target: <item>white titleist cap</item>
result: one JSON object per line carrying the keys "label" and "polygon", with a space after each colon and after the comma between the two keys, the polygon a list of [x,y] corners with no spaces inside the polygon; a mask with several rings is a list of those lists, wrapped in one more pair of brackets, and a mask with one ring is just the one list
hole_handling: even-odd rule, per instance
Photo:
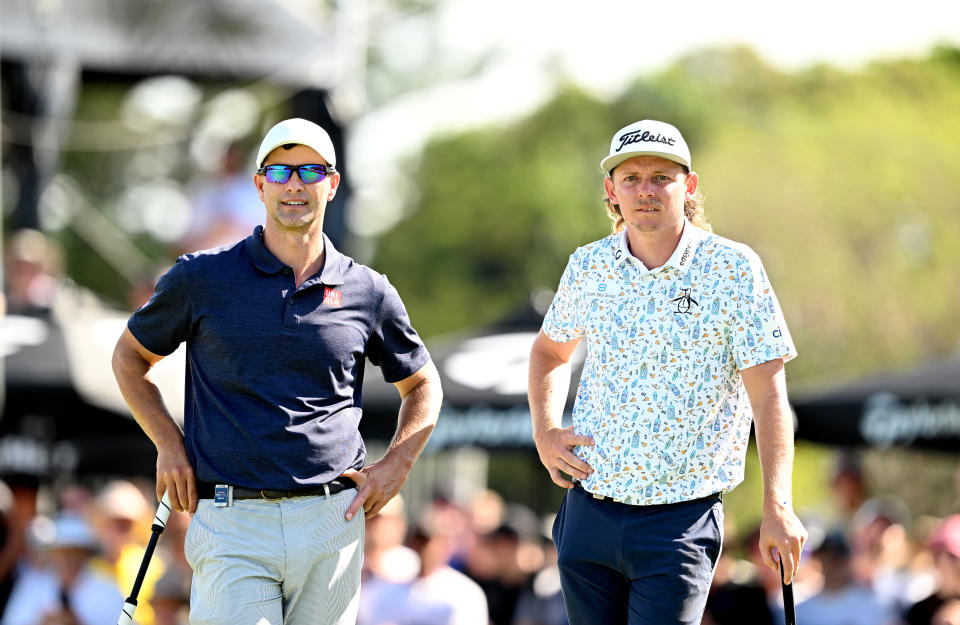
{"label": "white titleist cap", "polygon": [[332,166],[336,167],[336,156],[332,141],[326,131],[317,124],[301,118],[293,118],[279,122],[270,129],[264,138],[259,149],[257,157],[257,168],[261,167],[267,156],[278,147],[289,144],[300,144],[312,148]]}
{"label": "white titleist cap", "polygon": [[623,162],[636,156],[658,156],[678,163],[692,170],[690,151],[679,130],[670,124],[653,120],[642,120],[629,125],[616,132],[611,142],[609,155],[601,161],[600,167],[608,176],[614,168]]}

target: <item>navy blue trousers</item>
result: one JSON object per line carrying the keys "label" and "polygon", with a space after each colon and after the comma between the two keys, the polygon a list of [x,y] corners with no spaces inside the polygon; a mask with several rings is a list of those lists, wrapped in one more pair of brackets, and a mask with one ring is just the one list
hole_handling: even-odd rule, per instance
{"label": "navy blue trousers", "polygon": [[562,591],[570,625],[699,625],[722,544],[723,511],[720,495],[676,504],[637,506],[596,499],[582,489],[572,489],[567,492],[553,526],[553,537],[558,552]]}

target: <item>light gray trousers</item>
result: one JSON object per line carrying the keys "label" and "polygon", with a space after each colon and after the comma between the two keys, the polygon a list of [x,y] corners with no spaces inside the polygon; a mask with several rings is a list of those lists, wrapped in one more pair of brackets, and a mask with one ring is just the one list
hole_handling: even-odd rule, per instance
{"label": "light gray trousers", "polygon": [[194,572],[191,595],[190,624],[196,625],[354,625],[357,612],[364,539],[364,518],[362,510],[348,523],[343,515],[358,491],[349,489],[328,497],[322,495],[274,500],[251,499],[234,501],[230,507],[217,508],[210,499],[201,500],[188,529],[185,541],[185,555]]}

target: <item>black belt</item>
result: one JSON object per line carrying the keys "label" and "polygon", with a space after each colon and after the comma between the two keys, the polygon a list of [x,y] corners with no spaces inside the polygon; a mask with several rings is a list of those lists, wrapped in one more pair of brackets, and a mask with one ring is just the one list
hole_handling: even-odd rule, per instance
{"label": "black belt", "polygon": [[[680,501],[672,504],[647,504],[643,507],[649,507],[665,505],[673,505],[689,503],[708,500],[722,501],[722,492],[717,492],[697,499]],[[615,498],[590,492],[583,488],[582,483],[574,479],[574,488],[582,491],[593,498],[602,501],[607,501],[617,503],[624,505],[632,505],[630,504],[624,504]],[[642,504],[632,504],[635,505],[644,505]]]}
{"label": "black belt", "polygon": [[[265,489],[259,490],[240,487],[232,487],[232,499],[262,499],[271,500],[306,496],[331,495],[356,487],[353,481],[347,478],[337,478],[323,485],[295,491],[277,490],[271,490]],[[200,499],[213,499],[217,484],[209,482],[198,482],[198,495]]]}

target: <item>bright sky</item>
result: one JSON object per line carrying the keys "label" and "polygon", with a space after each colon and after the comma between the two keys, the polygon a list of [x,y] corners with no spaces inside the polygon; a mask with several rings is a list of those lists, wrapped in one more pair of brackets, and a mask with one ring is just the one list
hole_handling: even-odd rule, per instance
{"label": "bright sky", "polygon": [[[351,168],[355,171],[392,172],[389,176],[376,176],[381,183],[359,188],[350,222],[355,232],[372,235],[387,230],[399,217],[404,177],[395,164],[405,155],[414,154],[431,135],[462,130],[527,114],[547,100],[555,87],[549,68],[559,68],[570,79],[600,96],[615,96],[637,76],[657,71],[687,52],[704,47],[747,44],[769,62],[789,71],[821,62],[852,69],[871,60],[926,55],[936,42],[960,46],[960,0],[912,0],[908,2],[872,3],[843,0],[811,0],[790,4],[773,0],[694,0],[654,3],[635,0],[554,1],[493,0],[445,0],[439,24],[439,51],[418,43],[416,30],[398,25],[391,50],[394,64],[415,68],[429,54],[451,59],[492,58],[484,72],[467,81],[443,85],[404,96],[362,117],[351,131]],[[609,138],[597,137],[597,146],[604,146]]]}
{"label": "bright sky", "polygon": [[558,54],[577,80],[602,91],[613,90],[638,74],[657,68],[696,47],[746,43],[774,64],[793,69],[819,60],[849,67],[875,58],[926,53],[934,41],[960,42],[960,3],[955,0],[912,0],[908,2],[869,3],[846,0],[807,0],[801,3],[787,3],[774,0],[747,0],[664,2],[657,4],[632,0],[526,2],[515,0],[457,0],[448,4],[443,32],[452,48],[479,51],[493,43],[518,60]]}

